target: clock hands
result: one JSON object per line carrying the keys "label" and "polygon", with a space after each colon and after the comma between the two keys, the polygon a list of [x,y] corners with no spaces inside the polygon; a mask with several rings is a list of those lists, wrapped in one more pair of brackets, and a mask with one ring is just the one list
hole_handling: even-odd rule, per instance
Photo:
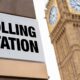
{"label": "clock hands", "polygon": [[80,11],[80,0],[70,0],[70,4],[72,7],[73,8],[77,11]]}
{"label": "clock hands", "polygon": [[78,4],[76,5],[80,7],[80,4]]}
{"label": "clock hands", "polygon": [[80,5],[80,0],[76,0],[75,2],[79,5]]}
{"label": "clock hands", "polygon": [[76,3],[76,10],[80,11],[80,1],[75,1]]}

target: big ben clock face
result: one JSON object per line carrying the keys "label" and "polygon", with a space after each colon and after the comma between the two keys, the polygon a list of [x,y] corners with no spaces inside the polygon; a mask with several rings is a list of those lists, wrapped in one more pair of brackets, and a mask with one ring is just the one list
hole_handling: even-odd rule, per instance
{"label": "big ben clock face", "polygon": [[80,11],[80,0],[70,0],[70,4],[73,9],[77,11]]}
{"label": "big ben clock face", "polygon": [[51,2],[51,3],[48,10],[47,16],[46,16],[48,24],[49,32],[51,33],[57,25],[61,17],[58,6],[57,1],[58,0],[51,0],[54,2]]}
{"label": "big ben clock face", "polygon": [[49,23],[52,25],[54,25],[56,23],[58,16],[58,11],[57,7],[53,6],[50,11],[49,19]]}
{"label": "big ben clock face", "polygon": [[70,13],[75,14],[79,14],[80,16],[80,0],[67,0]]}

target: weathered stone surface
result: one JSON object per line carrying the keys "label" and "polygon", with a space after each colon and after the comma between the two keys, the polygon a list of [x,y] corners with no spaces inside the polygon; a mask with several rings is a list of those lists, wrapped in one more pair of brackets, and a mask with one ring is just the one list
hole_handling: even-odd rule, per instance
{"label": "weathered stone surface", "polygon": [[[80,80],[80,16],[76,14],[71,14],[69,11],[68,6],[66,0],[56,0],[59,7],[58,6],[60,13],[61,17],[59,21],[55,27],[54,26],[53,30],[50,34],[51,41],[55,49],[56,57],[58,62],[60,74],[61,76],[61,80]],[[49,26],[48,18],[49,20],[49,11],[51,7],[52,4],[50,3],[54,3],[53,0],[50,0],[47,6],[46,15],[46,19]]]}

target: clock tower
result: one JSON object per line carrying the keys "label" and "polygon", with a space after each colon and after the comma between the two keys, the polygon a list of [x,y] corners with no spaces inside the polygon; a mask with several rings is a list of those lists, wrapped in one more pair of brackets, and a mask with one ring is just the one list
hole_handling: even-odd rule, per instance
{"label": "clock tower", "polygon": [[58,64],[61,77],[61,80],[80,80],[80,0],[49,0],[48,4],[47,5],[46,14],[46,18],[48,25],[48,27],[50,34],[51,41],[55,49],[56,56]]}

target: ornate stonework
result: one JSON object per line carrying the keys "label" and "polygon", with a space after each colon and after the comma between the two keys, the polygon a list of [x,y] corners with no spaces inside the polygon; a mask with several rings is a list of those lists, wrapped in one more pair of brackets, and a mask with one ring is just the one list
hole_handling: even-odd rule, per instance
{"label": "ornate stonework", "polygon": [[[57,24],[52,31],[51,33],[50,31],[50,35],[51,41],[55,49],[56,57],[58,62],[60,74],[61,76],[61,80],[80,80],[80,16],[76,14],[71,14],[69,11],[66,0],[56,0],[57,2],[61,17],[60,18],[60,19]],[[54,0],[49,0],[49,1],[46,12],[46,19],[49,26],[48,20],[49,8],[50,10],[49,6],[52,4],[50,3]]]}

